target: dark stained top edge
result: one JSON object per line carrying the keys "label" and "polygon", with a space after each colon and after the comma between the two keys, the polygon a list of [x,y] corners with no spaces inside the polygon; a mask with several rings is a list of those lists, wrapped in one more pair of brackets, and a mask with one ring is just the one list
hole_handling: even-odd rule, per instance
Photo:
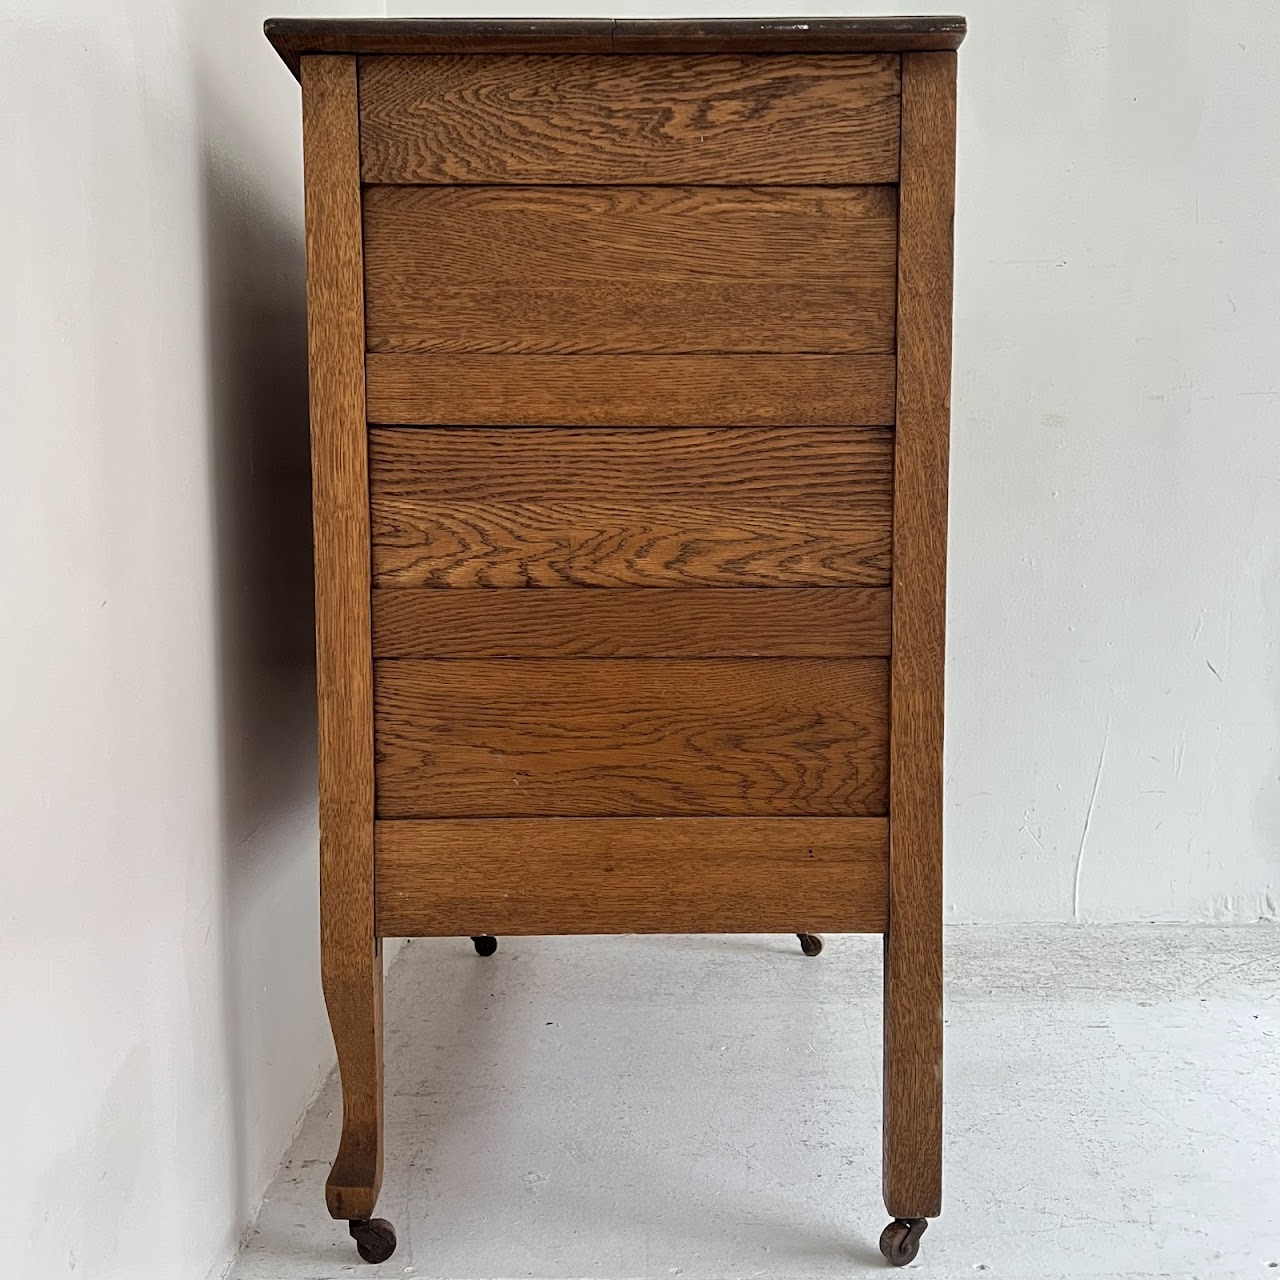
{"label": "dark stained top edge", "polygon": [[265,35],[296,76],[304,54],[590,53],[595,54],[840,53],[947,51],[958,49],[966,33],[966,20],[956,16],[912,17],[640,19],[333,19],[271,18],[264,23]]}

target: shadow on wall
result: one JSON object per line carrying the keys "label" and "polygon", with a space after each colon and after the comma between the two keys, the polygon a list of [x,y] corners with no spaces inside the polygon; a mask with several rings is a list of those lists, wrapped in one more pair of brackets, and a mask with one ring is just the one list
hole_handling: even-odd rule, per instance
{"label": "shadow on wall", "polygon": [[300,204],[287,198],[294,175],[276,182],[258,139],[245,136],[235,115],[206,82],[199,85],[204,238],[209,462],[216,599],[223,855],[223,961],[225,1040],[235,1139],[235,1201],[245,1222],[253,1212],[310,1094],[332,1064],[318,978],[314,620],[312,571],[304,243]]}

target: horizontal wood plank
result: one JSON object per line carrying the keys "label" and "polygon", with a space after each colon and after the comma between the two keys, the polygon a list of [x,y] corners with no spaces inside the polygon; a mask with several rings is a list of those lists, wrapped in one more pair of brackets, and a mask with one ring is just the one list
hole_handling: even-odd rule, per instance
{"label": "horizontal wood plank", "polygon": [[370,351],[581,353],[887,352],[893,349],[896,278],[896,193],[894,188],[468,187],[375,187],[365,190],[366,335]]}
{"label": "horizontal wood plank", "polygon": [[887,812],[888,661],[881,659],[779,659],[385,660],[375,663],[377,812],[380,818],[495,816],[878,816]]}
{"label": "horizontal wood plank", "polygon": [[449,430],[374,429],[370,434],[374,582],[381,587],[833,587],[885,585],[891,566],[892,433],[884,429],[796,428],[785,432],[751,429],[588,430],[545,428]]}
{"label": "horizontal wood plank", "polygon": [[365,183],[780,184],[883,184],[897,181],[901,60],[892,54],[667,57],[639,55],[622,59],[567,55],[555,58],[479,53],[471,56],[364,58],[360,65],[362,173]]}
{"label": "horizontal wood plank", "polygon": [[385,821],[376,824],[377,920],[380,936],[716,932],[882,932],[886,924],[888,822],[881,818],[722,819],[548,819]]}
{"label": "horizontal wood plank", "polygon": [[673,587],[884,586],[890,578],[891,536],[887,519],[879,513],[856,509],[841,513],[823,509],[769,510],[760,506],[733,511],[694,503],[653,506],[580,502],[503,504],[462,502],[412,506],[375,502],[374,581],[380,585],[469,588],[542,587]]}
{"label": "horizontal wood plank", "polygon": [[482,426],[732,426],[891,425],[894,419],[896,363],[892,353],[841,355],[469,355],[384,353],[367,356],[367,413],[371,424]]}
{"label": "horizontal wood plank", "polygon": [[863,503],[888,512],[893,469],[892,433],[885,429],[805,427],[781,433],[760,428],[564,429],[530,427],[519,429],[372,429],[368,436],[374,496],[409,500],[554,501],[624,499],[638,503],[688,500],[695,496],[710,502],[840,508]]}
{"label": "horizontal wood plank", "polygon": [[850,657],[889,656],[890,596],[885,589],[717,589],[440,591],[390,588],[373,592],[373,644],[375,657]]}

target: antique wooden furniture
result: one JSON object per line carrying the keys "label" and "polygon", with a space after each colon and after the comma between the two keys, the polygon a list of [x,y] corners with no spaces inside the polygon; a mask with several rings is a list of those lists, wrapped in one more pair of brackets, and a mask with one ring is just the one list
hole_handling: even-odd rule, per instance
{"label": "antique wooden furniture", "polygon": [[965,23],[949,18],[677,21],[269,21],[266,32],[302,82],[318,651],[323,982],[341,1069],[344,1127],[326,1198],[370,1261],[390,1256],[395,1233],[374,1214],[382,1167],[381,937],[470,934],[487,954],[499,934],[853,930],[884,934],[884,1195],[892,1221],[880,1243],[890,1262],[909,1262],[941,1196],[941,776],[956,52]]}

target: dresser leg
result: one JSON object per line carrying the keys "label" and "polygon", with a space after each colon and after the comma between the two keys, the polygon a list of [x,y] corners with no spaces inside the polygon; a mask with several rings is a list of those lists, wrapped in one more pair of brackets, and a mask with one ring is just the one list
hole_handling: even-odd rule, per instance
{"label": "dresser leg", "polygon": [[389,1253],[387,1234],[372,1212],[380,1189],[383,1157],[382,955],[374,919],[374,742],[370,600],[368,448],[365,403],[365,357],[357,58],[334,54],[301,58],[311,387],[310,412],[314,528],[319,780],[320,926],[322,983],[340,1070],[343,1104],[342,1139],[325,1188],[330,1215],[349,1221],[363,1256]]}
{"label": "dresser leg", "polygon": [[890,1226],[902,1236],[899,1252],[913,1252],[924,1229],[923,1220],[940,1215],[942,1170],[942,1011],[940,938],[935,940],[932,930],[921,928],[921,937],[912,939],[912,930],[900,925],[895,933],[891,922],[885,941],[883,1120],[883,1191],[886,1208],[898,1223],[907,1223],[911,1230]]}
{"label": "dresser leg", "polygon": [[343,1121],[339,1149],[326,1184],[326,1202],[331,1216],[361,1224],[371,1220],[381,1184],[383,1161],[383,1056],[381,943],[377,943],[367,957],[324,955],[324,991],[338,1058],[342,1096]]}
{"label": "dresser leg", "polygon": [[901,1266],[914,1257],[925,1220],[940,1214],[942,1187],[943,931],[943,750],[950,343],[954,191],[956,54],[952,51],[907,52],[902,58],[897,337],[897,405],[894,429],[894,502],[889,750],[889,884],[884,973],[884,1197],[892,1222],[881,1240],[887,1260]]}

